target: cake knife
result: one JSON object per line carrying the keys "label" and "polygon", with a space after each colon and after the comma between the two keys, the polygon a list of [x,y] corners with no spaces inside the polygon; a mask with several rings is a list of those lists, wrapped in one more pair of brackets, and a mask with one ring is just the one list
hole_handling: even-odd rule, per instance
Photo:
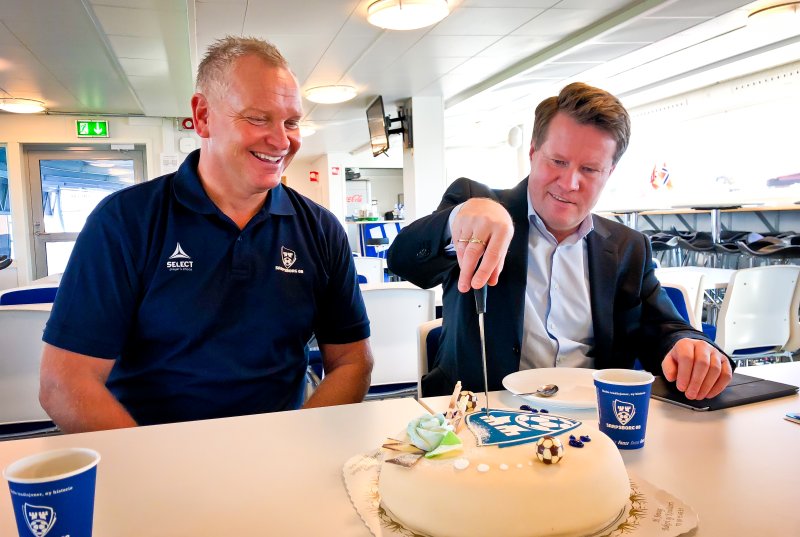
{"label": "cake knife", "polygon": [[481,289],[474,289],[474,293],[476,304],[476,310],[478,315],[482,362],[484,384],[485,404],[485,409],[487,417],[490,415],[489,410],[488,382],[487,371],[486,346],[484,324],[484,317],[486,310],[487,296],[488,286],[485,284]]}

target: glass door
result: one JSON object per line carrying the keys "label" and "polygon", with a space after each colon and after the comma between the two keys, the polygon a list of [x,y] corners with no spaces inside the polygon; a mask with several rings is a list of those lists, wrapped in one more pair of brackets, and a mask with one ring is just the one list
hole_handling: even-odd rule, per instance
{"label": "glass door", "polygon": [[144,151],[140,149],[124,151],[96,150],[91,148],[66,148],[62,150],[30,150],[26,152],[29,166],[31,195],[34,266],[34,278],[36,279],[63,272],[78,236],[88,216],[100,201],[111,193],[144,180]]}

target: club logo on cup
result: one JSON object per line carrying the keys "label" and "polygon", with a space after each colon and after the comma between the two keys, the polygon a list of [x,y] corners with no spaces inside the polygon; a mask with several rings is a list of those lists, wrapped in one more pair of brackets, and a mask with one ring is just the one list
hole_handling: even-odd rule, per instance
{"label": "club logo on cup", "polygon": [[35,537],[44,537],[52,528],[56,521],[56,513],[51,507],[45,506],[38,506],[25,503],[23,509],[28,527]]}
{"label": "club logo on cup", "polygon": [[626,425],[634,416],[636,412],[635,407],[636,406],[631,403],[615,399],[613,402],[613,412],[618,422],[622,425]]}

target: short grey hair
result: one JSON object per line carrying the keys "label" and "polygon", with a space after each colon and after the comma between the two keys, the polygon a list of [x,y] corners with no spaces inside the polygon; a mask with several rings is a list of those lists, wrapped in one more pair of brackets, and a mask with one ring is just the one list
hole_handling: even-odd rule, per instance
{"label": "short grey hair", "polygon": [[217,40],[208,48],[204,57],[198,67],[196,82],[196,91],[204,93],[208,93],[218,89],[224,91],[229,70],[236,60],[242,57],[252,55],[259,58],[269,65],[292,72],[287,61],[274,44],[264,40],[253,37],[227,36]]}

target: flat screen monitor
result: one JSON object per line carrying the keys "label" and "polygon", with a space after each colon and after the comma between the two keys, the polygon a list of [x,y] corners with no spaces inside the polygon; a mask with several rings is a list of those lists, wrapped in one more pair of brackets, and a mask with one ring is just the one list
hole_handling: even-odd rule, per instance
{"label": "flat screen monitor", "polygon": [[368,107],[366,112],[371,145],[373,156],[377,156],[388,151],[389,148],[388,129],[382,97],[379,95]]}

